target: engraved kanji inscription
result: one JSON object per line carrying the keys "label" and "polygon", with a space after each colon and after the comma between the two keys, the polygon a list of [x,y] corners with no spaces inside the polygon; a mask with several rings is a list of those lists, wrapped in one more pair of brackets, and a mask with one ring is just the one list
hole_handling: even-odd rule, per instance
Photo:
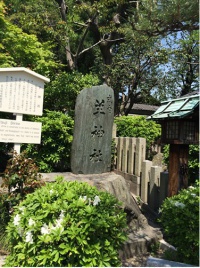
{"label": "engraved kanji inscription", "polygon": [[94,126],[94,131],[91,132],[91,136],[94,137],[95,136],[99,137],[103,137],[105,132],[103,129],[103,127],[101,126],[97,127],[99,126]]}
{"label": "engraved kanji inscription", "polygon": [[101,150],[99,150],[93,149],[93,153],[91,154],[90,155],[90,161],[94,163],[101,162],[102,161],[102,157],[101,159],[102,155]]}
{"label": "engraved kanji inscription", "polygon": [[105,109],[104,105],[105,107],[105,101],[104,100],[100,101],[96,99],[95,106],[95,112],[93,113],[94,115],[99,114],[105,114],[104,107]]}
{"label": "engraved kanji inscription", "polygon": [[112,107],[113,105],[112,106],[113,101],[112,103],[112,98],[110,94],[107,98],[107,109],[109,113],[111,113],[113,109]]}

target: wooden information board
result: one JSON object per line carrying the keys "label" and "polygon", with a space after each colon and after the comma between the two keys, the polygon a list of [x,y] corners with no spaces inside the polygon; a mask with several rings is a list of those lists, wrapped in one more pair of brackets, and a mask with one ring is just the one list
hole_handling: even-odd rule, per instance
{"label": "wooden information board", "polygon": [[42,76],[28,69],[24,68],[0,68],[0,111],[7,112],[22,114],[42,115],[43,107],[44,82],[49,82],[49,79]]}

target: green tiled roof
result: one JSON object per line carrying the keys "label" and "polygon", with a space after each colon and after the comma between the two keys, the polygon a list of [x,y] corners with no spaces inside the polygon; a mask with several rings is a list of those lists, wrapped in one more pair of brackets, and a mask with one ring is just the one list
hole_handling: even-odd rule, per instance
{"label": "green tiled roof", "polygon": [[199,106],[200,97],[199,93],[198,95],[196,95],[184,97],[177,99],[172,100],[163,102],[161,106],[157,109],[155,113],[146,119],[159,120],[170,118],[182,118],[187,116],[193,113],[194,109]]}

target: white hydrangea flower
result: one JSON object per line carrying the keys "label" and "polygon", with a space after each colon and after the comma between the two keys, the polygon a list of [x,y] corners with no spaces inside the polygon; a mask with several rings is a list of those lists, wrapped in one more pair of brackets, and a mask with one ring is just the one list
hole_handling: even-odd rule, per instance
{"label": "white hydrangea flower", "polygon": [[52,189],[49,191],[50,195],[54,193],[54,191]]}
{"label": "white hydrangea flower", "polygon": [[185,206],[186,205],[177,201],[173,204],[177,207],[184,208]]}
{"label": "white hydrangea flower", "polygon": [[92,201],[91,198],[88,198],[88,204],[90,205]]}
{"label": "white hydrangea flower", "polygon": [[63,232],[64,231],[64,227],[61,225],[56,225],[52,227],[52,230],[59,229],[60,229],[60,232]]}
{"label": "white hydrangea flower", "polygon": [[82,196],[84,197],[80,196],[79,199],[83,199],[81,200],[86,201],[87,200],[87,196]]}
{"label": "white hydrangea flower", "polygon": [[45,234],[43,235],[48,234],[49,234],[51,230],[50,229],[45,223],[41,228],[41,234]]}
{"label": "white hydrangea flower", "polygon": [[58,228],[62,227],[62,220],[61,219],[57,219],[56,221],[56,225],[52,228],[56,229],[54,228]]}
{"label": "white hydrangea flower", "polygon": [[20,221],[20,217],[18,213],[14,218],[14,221],[13,222],[15,226],[18,226]]}
{"label": "white hydrangea flower", "polygon": [[62,232],[64,229],[62,225],[62,224],[64,217],[64,211],[62,210],[59,217],[56,221],[56,224],[51,228],[54,229],[61,228]]}
{"label": "white hydrangea flower", "polygon": [[188,189],[193,190],[195,188],[193,186],[189,186]]}
{"label": "white hydrangea flower", "polygon": [[29,220],[29,224],[28,222],[29,226],[31,226],[35,225],[35,221],[31,218]]}
{"label": "white hydrangea flower", "polygon": [[192,193],[191,192],[191,196],[196,197],[196,194]]}
{"label": "white hydrangea flower", "polygon": [[11,187],[10,192],[13,192],[19,188],[17,184],[16,187]]}
{"label": "white hydrangea flower", "polygon": [[59,219],[62,219],[63,221],[64,217],[64,211],[62,209],[59,217]]}
{"label": "white hydrangea flower", "polygon": [[24,211],[25,209],[25,207],[23,206],[21,207],[19,207],[20,212],[21,211]]}
{"label": "white hydrangea flower", "polygon": [[22,237],[24,232],[23,228],[19,227],[17,230],[19,235],[21,236],[19,237]]}
{"label": "white hydrangea flower", "polygon": [[23,206],[21,207],[19,207],[19,209],[22,213],[22,215],[24,215],[25,207]]}
{"label": "white hydrangea flower", "polygon": [[100,199],[99,196],[96,195],[93,202],[93,206],[95,206],[99,204],[100,203]]}
{"label": "white hydrangea flower", "polygon": [[33,237],[31,231],[28,231],[26,234],[25,242],[30,243],[32,244],[33,242]]}
{"label": "white hydrangea flower", "polygon": [[60,220],[56,220],[56,224],[52,227],[52,231],[53,230],[60,228],[61,232],[65,231],[64,230],[64,227],[62,225],[62,221]]}
{"label": "white hydrangea flower", "polygon": [[50,226],[47,226],[47,224],[44,224],[41,228],[41,233],[42,235],[49,234],[52,232],[50,231],[60,228],[61,232],[64,230],[64,226],[63,228],[62,224],[64,217],[64,212],[62,209],[61,212],[58,218],[57,220],[56,218],[55,224],[52,225],[50,222]]}

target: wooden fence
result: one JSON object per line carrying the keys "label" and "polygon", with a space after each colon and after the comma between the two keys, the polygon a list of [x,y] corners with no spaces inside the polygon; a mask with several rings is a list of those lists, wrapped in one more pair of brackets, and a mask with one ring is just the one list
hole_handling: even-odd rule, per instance
{"label": "wooden fence", "polygon": [[[142,202],[147,203],[153,211],[157,211],[161,205],[163,201],[167,196],[168,186],[168,172],[164,172],[161,166],[153,166],[152,161],[146,160],[146,139],[142,138],[126,137],[116,137],[114,139],[116,146],[116,155],[114,163],[114,171],[118,174],[122,175],[126,180],[131,192],[135,195],[141,198]],[[157,151],[160,152],[160,147]]]}

